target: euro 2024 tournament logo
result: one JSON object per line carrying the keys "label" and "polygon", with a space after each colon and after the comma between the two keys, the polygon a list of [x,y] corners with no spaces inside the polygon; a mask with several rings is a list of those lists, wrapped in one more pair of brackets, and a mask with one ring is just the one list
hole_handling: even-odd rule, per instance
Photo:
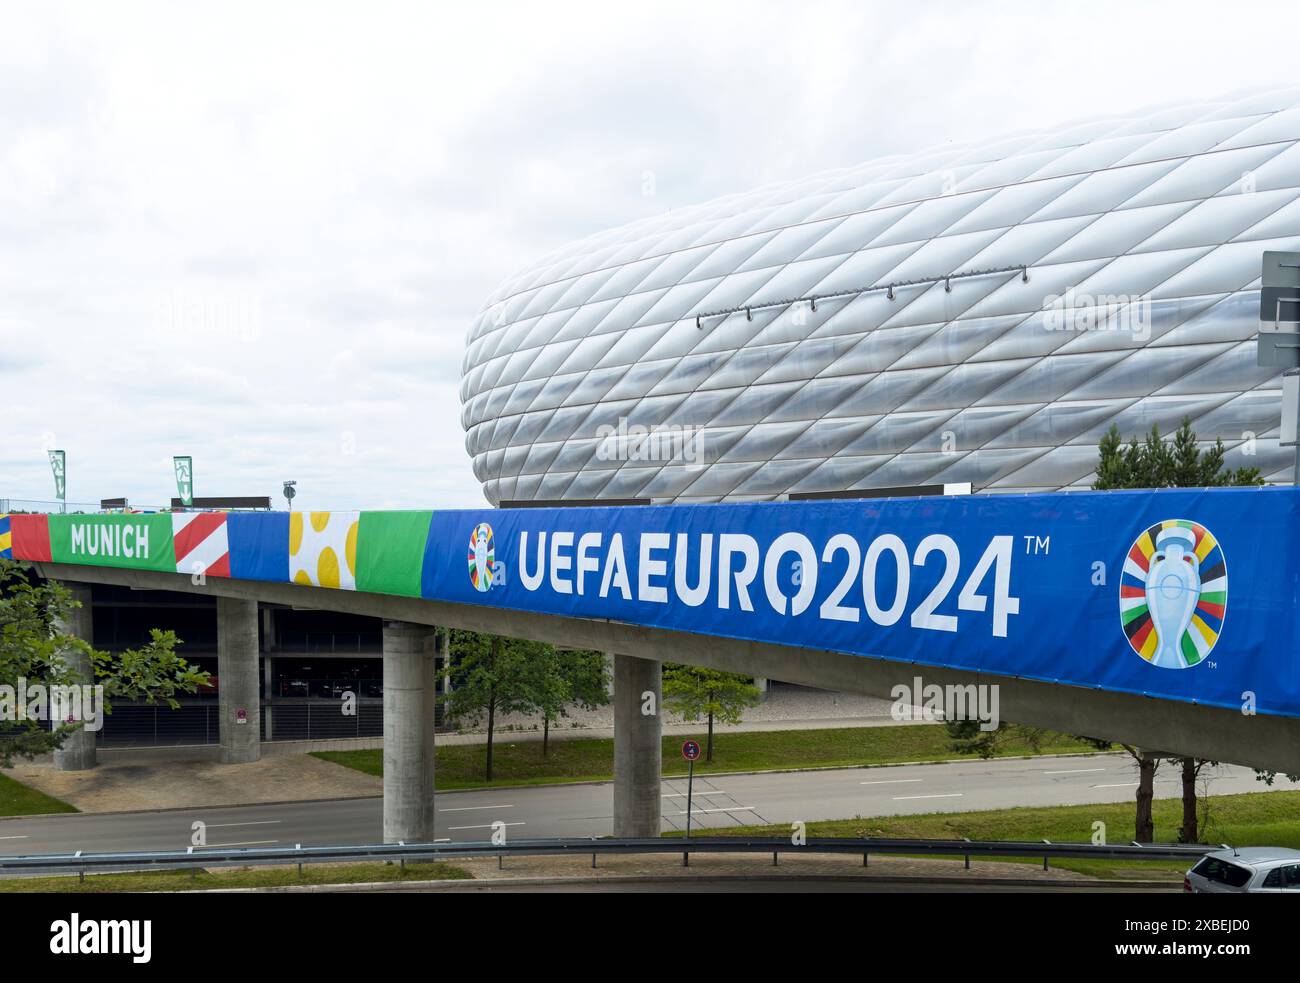
{"label": "euro 2024 tournament logo", "polygon": [[1124,563],[1119,598],[1122,625],[1131,648],[1146,661],[1161,668],[1185,669],[1200,664],[1211,653],[1221,633],[1226,612],[1227,574],[1222,548],[1206,527],[1187,520],[1165,520],[1145,530],[1132,545]]}
{"label": "euro 2024 tournament logo", "polygon": [[479,523],[473,530],[470,536],[468,558],[468,568],[470,580],[475,589],[480,592],[487,592],[492,587],[496,572],[495,554],[492,527],[487,523]]}

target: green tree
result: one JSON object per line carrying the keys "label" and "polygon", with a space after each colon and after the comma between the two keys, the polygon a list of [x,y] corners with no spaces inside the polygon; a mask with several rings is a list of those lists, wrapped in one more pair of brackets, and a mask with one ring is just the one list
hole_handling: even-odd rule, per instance
{"label": "green tree", "polygon": [[[160,701],[175,709],[177,693],[191,693],[209,681],[208,673],[195,670],[174,651],[180,640],[170,631],[153,630],[147,646],[113,654],[94,649],[88,640],[72,637],[61,627],[80,604],[61,583],[31,579],[12,561],[0,560],[0,685],[17,689],[20,678],[48,687],[82,684],[69,670],[66,656],[76,652],[88,658],[96,684],[104,686],[104,712],[111,712],[113,700]],[[41,722],[6,712],[0,715],[0,766],[9,766],[15,758],[27,758],[57,750],[82,723],[61,723],[46,731]]]}
{"label": "green tree", "polygon": [[527,665],[528,689],[527,699],[543,720],[543,758],[549,754],[549,732],[552,722],[565,715],[570,707],[589,709],[609,703],[608,670],[605,657],[602,653],[582,650],[560,650],[546,644]]}
{"label": "green tree", "polygon": [[694,721],[706,716],[708,722],[706,760],[712,762],[714,758],[714,719],[725,724],[740,723],[745,709],[761,702],[761,691],[749,682],[746,676],[698,667],[673,664],[664,667],[662,690],[665,705],[679,714],[686,720]]}
{"label": "green tree", "polygon": [[[1156,424],[1141,443],[1134,437],[1124,446],[1117,425],[1112,425],[1099,443],[1099,460],[1093,485],[1095,490],[1195,487],[1254,486],[1265,484],[1258,468],[1225,469],[1224,464],[1225,447],[1220,439],[1208,448],[1200,448],[1189,418],[1185,418],[1170,440],[1163,438]],[[1138,762],[1139,782],[1137,795],[1136,838],[1139,842],[1151,842],[1153,827],[1151,812],[1154,779],[1158,762],[1139,750],[1125,745],[1126,749]],[[1179,837],[1185,842],[1195,842],[1198,837],[1196,779],[1205,761],[1184,758],[1182,780],[1184,817]]]}
{"label": "green tree", "polygon": [[535,708],[534,680],[528,671],[529,659],[542,657],[541,650],[548,647],[541,644],[468,631],[451,630],[449,644],[454,666],[451,674],[454,685],[453,693],[442,697],[448,713],[455,717],[466,717],[476,722],[486,717],[487,733],[485,779],[493,781],[495,728],[498,714],[530,712]]}
{"label": "green tree", "polygon": [[1156,424],[1142,442],[1135,437],[1125,446],[1117,426],[1113,424],[1099,442],[1099,460],[1092,489],[1099,490],[1192,487],[1252,486],[1265,484],[1257,468],[1224,469],[1225,447],[1220,439],[1212,447],[1200,448],[1189,419],[1185,419],[1169,440],[1162,437]]}

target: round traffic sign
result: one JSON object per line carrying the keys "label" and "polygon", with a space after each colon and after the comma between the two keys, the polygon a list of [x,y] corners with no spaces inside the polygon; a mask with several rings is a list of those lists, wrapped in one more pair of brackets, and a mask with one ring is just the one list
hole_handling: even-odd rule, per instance
{"label": "round traffic sign", "polygon": [[701,749],[699,743],[693,740],[686,740],[682,746],[682,754],[683,758],[689,761],[697,760],[701,754]]}

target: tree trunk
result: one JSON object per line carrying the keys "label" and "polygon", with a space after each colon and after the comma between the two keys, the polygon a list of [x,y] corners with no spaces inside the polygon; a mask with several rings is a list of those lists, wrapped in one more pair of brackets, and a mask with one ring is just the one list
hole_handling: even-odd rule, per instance
{"label": "tree trunk", "polygon": [[1156,759],[1148,757],[1144,752],[1138,756],[1139,782],[1136,799],[1135,840],[1140,843],[1152,843],[1154,839],[1154,828],[1152,811],[1154,791],[1154,779],[1157,763]]}
{"label": "tree trunk", "polygon": [[1197,842],[1199,838],[1198,817],[1198,806],[1196,790],[1196,761],[1192,758],[1182,758],[1182,793],[1183,815],[1180,842],[1191,844]]}
{"label": "tree trunk", "polygon": [[710,763],[713,763],[714,751],[714,716],[711,710],[708,717],[707,754],[706,760]]}
{"label": "tree trunk", "polygon": [[543,751],[543,758],[547,757],[548,753],[549,733],[549,716],[544,714],[544,728]]}

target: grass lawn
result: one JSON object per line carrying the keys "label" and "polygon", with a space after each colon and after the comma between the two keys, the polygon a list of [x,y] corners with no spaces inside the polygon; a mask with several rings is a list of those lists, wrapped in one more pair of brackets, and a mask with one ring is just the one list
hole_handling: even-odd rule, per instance
{"label": "grass lawn", "polygon": [[[1108,843],[1130,843],[1134,833],[1134,802],[1050,807],[1023,807],[975,812],[868,818],[807,823],[808,837],[886,837],[948,839],[965,837],[974,840],[1050,840],[1058,842],[1089,842],[1095,821],[1105,822]],[[1300,791],[1285,790],[1209,797],[1208,842],[1238,846],[1265,845],[1300,849]],[[1125,862],[1052,859],[1051,866],[1097,876],[1119,878],[1181,876],[1187,865],[1168,862]],[[1157,799],[1154,804],[1155,841],[1176,842],[1181,820],[1181,799]],[[788,836],[791,828],[782,825],[737,827],[702,830],[692,836],[763,835]],[[1024,863],[1041,864],[1041,859],[1019,858]],[[971,862],[978,868],[978,857]]]}
{"label": "grass lawn", "polygon": [[[696,761],[695,773],[772,770],[948,760],[961,757],[950,750],[945,728],[941,724],[878,727],[727,733],[715,735],[715,762]],[[554,739],[544,759],[541,741],[512,741],[508,733],[497,738],[494,757],[495,778],[491,784],[484,781],[485,745],[438,745],[436,752],[435,783],[441,790],[613,779],[613,741],[609,739]],[[382,775],[382,749],[334,752],[312,752],[314,756],[374,775]],[[704,742],[704,734],[666,736],[663,741],[663,775],[686,775],[687,767],[679,749],[688,735]],[[1095,750],[1064,735],[1048,735],[1042,743],[1041,753],[1087,752]],[[1001,752],[1003,757],[1034,754],[1027,745],[1010,745]]]}
{"label": "grass lawn", "polygon": [[312,884],[348,884],[416,880],[449,880],[471,879],[472,875],[462,868],[440,863],[407,863],[404,874],[398,864],[369,863],[334,865],[304,865],[302,875],[294,868],[263,868],[207,871],[197,870],[192,877],[190,871],[155,871],[132,873],[88,875],[83,883],[77,876],[0,879],[0,893],[83,893],[188,891],[221,888],[246,888]]}
{"label": "grass lawn", "polygon": [[77,812],[77,808],[27,786],[5,775],[0,774],[0,816],[31,815]]}

